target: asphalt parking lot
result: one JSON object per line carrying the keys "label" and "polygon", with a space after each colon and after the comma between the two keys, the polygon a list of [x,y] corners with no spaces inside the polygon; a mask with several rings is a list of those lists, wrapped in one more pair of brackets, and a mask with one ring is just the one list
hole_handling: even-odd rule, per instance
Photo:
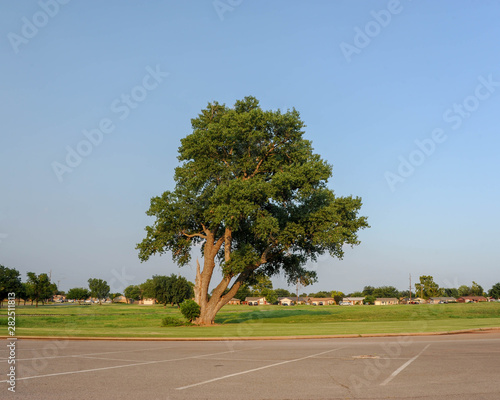
{"label": "asphalt parking lot", "polygon": [[2,374],[0,382],[0,399],[68,400],[73,399],[137,399],[158,400],[191,399],[462,399],[498,399],[500,391],[500,331],[442,336],[371,338],[240,341],[180,342],[145,341],[29,340],[18,339],[16,345],[16,393],[9,392],[7,378],[9,350],[5,344],[0,351]]}

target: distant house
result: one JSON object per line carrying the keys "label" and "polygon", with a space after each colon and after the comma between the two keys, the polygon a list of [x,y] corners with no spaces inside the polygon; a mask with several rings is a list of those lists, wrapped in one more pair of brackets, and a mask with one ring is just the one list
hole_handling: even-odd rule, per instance
{"label": "distant house", "polygon": [[430,304],[449,303],[456,303],[457,301],[457,299],[453,297],[431,297],[429,298],[429,302]]}
{"label": "distant house", "polygon": [[487,302],[488,300],[483,296],[462,296],[457,299],[457,302],[462,303],[470,303]]}
{"label": "distant house", "polygon": [[420,303],[417,299],[413,298],[400,298],[399,304],[420,304]]}
{"label": "distant house", "polygon": [[345,303],[349,303],[353,305],[363,305],[365,297],[346,297],[341,300]]}
{"label": "distant house", "polygon": [[289,306],[295,304],[295,300],[291,297],[278,297],[278,301],[279,305],[284,305]]}
{"label": "distant house", "polygon": [[232,298],[228,303],[230,305],[239,305],[241,304],[241,300],[236,298]]}
{"label": "distant house", "polygon": [[264,305],[268,304],[265,297],[246,297],[245,300],[246,304],[250,305],[251,306]]}
{"label": "distant house", "polygon": [[127,298],[125,296],[121,295],[116,297],[115,297],[112,302],[115,303],[128,303]]}
{"label": "distant house", "polygon": [[377,305],[395,305],[399,303],[398,299],[396,298],[376,298],[374,304]]}
{"label": "distant house", "polygon": [[301,304],[299,305],[308,304],[308,298],[302,297],[291,296],[291,297],[294,301],[295,304]]}
{"label": "distant house", "polygon": [[[137,304],[144,305],[153,305],[157,303],[156,299],[152,298],[145,298],[147,299],[142,299],[137,301]],[[129,298],[130,303],[134,303],[136,302],[130,299]]]}
{"label": "distant house", "polygon": [[331,305],[335,304],[335,302],[333,298],[309,298],[308,301],[310,305]]}
{"label": "distant house", "polygon": [[54,295],[52,299],[53,302],[58,302],[58,303],[67,301],[66,296],[64,295]]}

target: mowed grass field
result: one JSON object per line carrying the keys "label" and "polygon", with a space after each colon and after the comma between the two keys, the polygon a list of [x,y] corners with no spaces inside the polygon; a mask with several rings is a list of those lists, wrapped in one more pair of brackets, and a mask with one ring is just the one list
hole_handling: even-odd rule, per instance
{"label": "mowed grass field", "polygon": [[[168,316],[184,319],[177,307],[150,306],[119,304],[89,305],[63,304],[40,306],[16,306],[16,336],[139,337],[180,337],[187,338],[210,337],[236,337],[325,335],[451,331],[475,328],[500,327],[500,303],[481,303],[477,304],[406,305],[386,306],[295,306],[291,307],[277,306],[225,306],[216,317],[216,325],[208,327],[187,326],[175,327],[161,327],[162,317]],[[0,309],[0,336],[7,336],[7,308]]]}

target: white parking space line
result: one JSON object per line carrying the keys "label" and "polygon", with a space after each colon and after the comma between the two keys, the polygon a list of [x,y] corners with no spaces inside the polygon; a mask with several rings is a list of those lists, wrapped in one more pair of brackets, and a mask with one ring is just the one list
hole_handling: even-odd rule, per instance
{"label": "white parking space line", "polygon": [[[130,364],[98,368],[83,370],[72,371],[33,376],[16,378],[16,381],[32,379],[66,375],[84,373],[91,372],[108,370],[113,369],[138,366],[145,365],[163,363],[169,362],[180,361],[190,359],[201,358],[210,356],[230,353],[234,353],[236,351],[226,351],[224,352],[220,352],[214,353],[195,356],[186,357],[174,359],[161,360],[145,362],[138,362]],[[2,380],[0,383],[8,382],[8,380]],[[238,351],[244,351],[242,350],[235,350]]]}
{"label": "white parking space line", "polygon": [[[43,357],[27,358],[22,359],[20,358],[16,361],[25,361],[45,359],[68,358],[72,357],[87,356],[99,355],[110,354],[123,353],[136,352],[151,351],[165,349],[170,349],[174,346],[169,346],[167,347],[161,347],[148,349],[126,350],[106,352],[91,353],[79,354],[68,355],[56,356]],[[44,349],[43,348],[37,349],[41,351]]]}
{"label": "white parking space line", "polygon": [[138,362],[138,360],[123,359],[109,358],[102,357],[88,356],[72,356],[75,358],[93,359],[98,360],[117,361],[136,362]]}
{"label": "white parking space line", "polygon": [[320,355],[325,354],[345,348],[346,347],[341,347],[308,356],[296,359],[284,361],[248,370],[219,377],[189,385],[177,388],[175,390],[183,390],[194,387],[214,382],[232,377],[254,372],[265,369],[273,367],[290,363],[296,362],[315,357]]}
{"label": "white parking space line", "polygon": [[407,367],[421,355],[430,345],[429,343],[423,350],[414,357],[408,361],[392,373],[385,381],[380,384],[380,386],[384,386],[386,385],[401,372]]}

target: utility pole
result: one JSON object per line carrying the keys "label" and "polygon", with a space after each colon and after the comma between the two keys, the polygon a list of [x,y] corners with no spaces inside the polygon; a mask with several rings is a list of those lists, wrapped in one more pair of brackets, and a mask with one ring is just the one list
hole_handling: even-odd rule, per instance
{"label": "utility pole", "polygon": [[297,278],[296,294],[296,304],[298,304],[299,298],[299,284],[300,278]]}
{"label": "utility pole", "polygon": [[412,300],[412,294],[411,289],[412,291],[411,278],[411,272],[409,275],[409,284],[410,284],[409,288],[409,292],[410,304]]}

